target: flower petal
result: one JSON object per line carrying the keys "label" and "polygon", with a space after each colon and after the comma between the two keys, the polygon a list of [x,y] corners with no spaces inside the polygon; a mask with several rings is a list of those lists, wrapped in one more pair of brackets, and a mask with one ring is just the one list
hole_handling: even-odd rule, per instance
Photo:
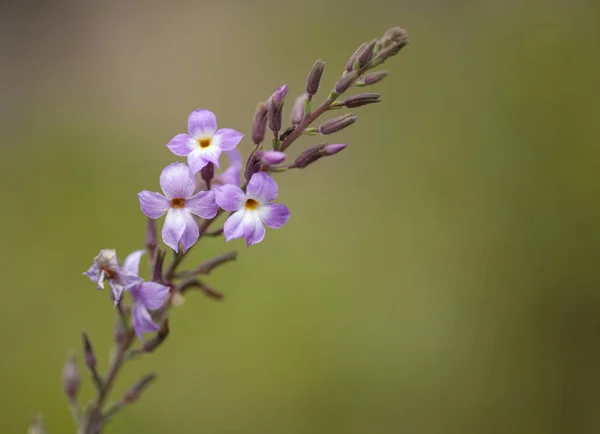
{"label": "flower petal", "polygon": [[111,288],[114,301],[114,305],[116,306],[119,302],[123,292],[125,291],[125,288],[118,281],[114,279],[110,279],[109,283]]}
{"label": "flower petal", "polygon": [[142,211],[147,217],[155,219],[163,215],[170,207],[170,203],[168,199],[159,193],[144,190],[138,194],[138,198],[140,203],[140,207]]}
{"label": "flower petal", "polygon": [[180,156],[186,156],[194,149],[198,148],[198,142],[194,138],[187,134],[178,134],[166,145],[175,155]]}
{"label": "flower petal", "polygon": [[[136,287],[135,296],[136,302],[141,302],[147,309],[154,310],[159,309],[165,302],[169,294],[170,288],[167,286],[154,282],[143,282]],[[132,290],[132,295],[134,294]]]}
{"label": "flower petal", "polygon": [[245,210],[241,210],[232,214],[226,221],[224,225],[224,234],[227,241],[236,238],[243,238],[244,234],[242,222],[244,218],[246,212]]}
{"label": "flower petal", "polygon": [[247,247],[260,242],[264,239],[266,231],[260,218],[258,212],[247,211],[243,219],[242,224]]}
{"label": "flower petal", "polygon": [[188,133],[196,139],[203,138],[212,138],[217,130],[217,122],[214,113],[208,110],[202,109],[197,109],[190,114],[188,118]]}
{"label": "flower petal", "polygon": [[215,195],[214,191],[201,191],[195,195],[185,201],[186,208],[192,213],[200,217],[207,219],[215,217],[217,210],[217,205],[215,201]]}
{"label": "flower petal", "polygon": [[212,140],[211,145],[220,147],[224,151],[229,151],[235,148],[243,138],[243,134],[233,129],[225,128],[217,131]]}
{"label": "flower petal", "polygon": [[191,196],[195,188],[195,178],[189,167],[183,163],[172,163],[163,170],[160,176],[160,185],[167,198],[167,199],[182,198],[187,198]]}
{"label": "flower petal", "polygon": [[132,321],[135,332],[138,338],[141,340],[143,339],[143,334],[156,331],[160,328],[152,320],[152,318],[145,306],[141,303],[135,303],[132,309]]}
{"label": "flower petal", "polygon": [[199,148],[191,152],[188,156],[188,164],[193,173],[197,173],[209,163],[207,162],[212,162],[219,169],[219,160],[222,150],[217,146],[213,146],[212,143],[209,147],[205,148]]}
{"label": "flower petal", "polygon": [[139,275],[139,265],[141,257],[145,252],[145,250],[137,250],[128,255],[125,260],[122,269],[127,272],[135,275]]}
{"label": "flower petal", "polygon": [[233,149],[226,152],[227,155],[229,160],[229,167],[235,168],[239,170],[241,170],[242,166],[242,156],[239,150],[235,149]]}
{"label": "flower petal", "polygon": [[286,206],[282,204],[269,204],[260,207],[259,210],[260,218],[264,224],[271,228],[280,228],[286,224],[290,217],[290,212]]}
{"label": "flower petal", "polygon": [[244,208],[244,204],[246,199],[246,195],[240,188],[236,186],[231,184],[227,184],[219,187],[215,191],[215,195],[216,203],[223,209],[227,211],[236,211]]}
{"label": "flower petal", "polygon": [[184,217],[185,221],[185,230],[182,236],[181,241],[183,245],[183,251],[186,251],[196,243],[199,237],[199,229],[197,224],[192,215],[188,209],[183,209],[181,212]]}
{"label": "flower petal", "polygon": [[181,209],[173,208],[168,211],[162,231],[163,242],[177,252],[178,250],[178,244],[186,229],[186,221]]}
{"label": "flower petal", "polygon": [[264,172],[257,172],[251,177],[246,190],[248,195],[257,200],[262,206],[274,200],[278,194],[278,187],[275,181],[268,175]]}

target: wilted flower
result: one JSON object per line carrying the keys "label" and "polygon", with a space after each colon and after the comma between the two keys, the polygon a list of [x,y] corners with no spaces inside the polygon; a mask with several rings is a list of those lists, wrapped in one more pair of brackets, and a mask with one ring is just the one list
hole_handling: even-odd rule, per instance
{"label": "wilted flower", "polygon": [[180,241],[185,251],[195,244],[199,236],[199,228],[192,215],[193,214],[206,219],[216,216],[217,209],[213,191],[203,191],[193,194],[196,184],[194,175],[188,166],[182,163],[172,163],[163,170],[160,177],[160,185],[165,195],[148,191],[143,191],[138,194],[141,208],[146,216],[155,219],[167,213],[162,232],[163,242],[177,252]]}
{"label": "wilted flower", "polygon": [[96,284],[98,289],[104,289],[104,280],[108,280],[111,287],[115,304],[117,304],[123,292],[142,280],[135,274],[129,273],[126,269],[122,269],[118,263],[116,253],[114,249],[102,249],[94,259],[93,265],[83,274],[89,277]]}
{"label": "wilted flower", "polygon": [[289,219],[290,213],[286,205],[270,203],[278,196],[278,187],[276,183],[270,176],[263,172],[259,172],[252,175],[245,192],[235,185],[225,185],[216,190],[216,202],[224,210],[234,212],[226,221],[224,227],[224,234],[228,242],[235,238],[245,238],[247,246],[258,243],[264,239],[265,233],[264,224],[271,228],[281,228]]}
{"label": "wilted flower", "polygon": [[[156,331],[160,328],[153,321],[149,311],[159,309],[165,302],[169,294],[170,287],[154,282],[149,282],[143,281],[132,286],[129,291],[133,299],[134,303],[132,310],[132,323],[136,334],[141,341],[143,338],[143,334]],[[129,255],[124,264],[123,269],[132,274],[138,275],[140,258],[144,251],[140,250]]]}
{"label": "wilted flower", "polygon": [[203,109],[197,109],[189,115],[188,122],[188,134],[180,134],[175,136],[167,145],[175,155],[188,157],[188,164],[194,175],[210,162],[219,168],[219,159],[222,151],[229,151],[235,148],[242,138],[243,134],[235,130],[228,128],[217,130],[217,123],[215,115],[211,111]]}

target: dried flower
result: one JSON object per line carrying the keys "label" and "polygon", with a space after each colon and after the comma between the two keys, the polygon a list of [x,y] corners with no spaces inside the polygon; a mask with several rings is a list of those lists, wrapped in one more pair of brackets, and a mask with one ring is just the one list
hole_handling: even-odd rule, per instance
{"label": "dried flower", "polygon": [[121,268],[118,263],[116,253],[114,249],[102,249],[94,259],[92,266],[83,274],[89,277],[91,281],[97,284],[97,289],[104,289],[104,280],[108,280],[111,288],[115,304],[119,302],[122,293],[141,280],[137,275],[134,275]]}
{"label": "dried flower", "polygon": [[217,211],[213,191],[202,191],[194,195],[195,185],[195,177],[191,170],[184,163],[172,163],[163,170],[160,177],[160,185],[165,195],[148,191],[143,191],[138,194],[141,209],[148,217],[156,219],[167,213],[162,232],[163,242],[177,252],[179,241],[183,244],[184,252],[196,243],[199,235],[199,228],[191,214],[207,219],[213,218]]}
{"label": "dried flower", "polygon": [[264,239],[265,233],[264,224],[271,228],[281,228],[289,219],[290,213],[285,205],[271,203],[278,196],[278,187],[276,183],[270,176],[263,172],[253,174],[248,184],[246,192],[233,185],[226,185],[217,190],[216,199],[219,206],[225,210],[233,213],[224,224],[224,234],[227,240],[245,237],[247,246],[258,243]]}
{"label": "dried flower", "polygon": [[188,165],[194,174],[198,172],[210,162],[219,167],[219,159],[222,151],[228,151],[234,149],[243,138],[243,134],[235,130],[228,128],[217,130],[217,122],[214,113],[208,110],[202,109],[197,109],[189,115],[188,122],[188,134],[180,134],[174,137],[167,145],[175,155],[188,157]]}

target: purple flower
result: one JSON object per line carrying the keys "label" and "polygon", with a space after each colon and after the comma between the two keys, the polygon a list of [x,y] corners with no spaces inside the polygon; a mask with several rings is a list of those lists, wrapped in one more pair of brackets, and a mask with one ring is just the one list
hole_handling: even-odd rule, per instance
{"label": "purple flower", "polygon": [[199,235],[199,228],[192,215],[193,214],[206,219],[212,218],[216,215],[217,209],[213,191],[203,191],[193,194],[196,184],[194,175],[188,166],[182,163],[172,163],[163,170],[160,177],[160,185],[165,195],[148,191],[143,191],[138,194],[141,208],[145,215],[152,219],[156,219],[167,213],[162,232],[163,242],[177,252],[179,242],[181,242],[185,251],[195,244]]}
{"label": "purple flower", "polygon": [[281,228],[289,219],[290,213],[286,205],[270,203],[278,196],[278,186],[270,176],[263,172],[259,172],[252,175],[245,192],[235,185],[224,185],[216,190],[216,202],[224,210],[234,212],[226,221],[224,227],[224,234],[227,240],[245,237],[247,246],[255,244],[263,240],[265,235],[264,224],[271,228]]}
{"label": "purple flower", "polygon": [[[165,302],[169,294],[170,288],[155,282],[150,282],[142,281],[133,285],[129,291],[131,293],[134,303],[132,310],[132,323],[136,334],[140,340],[144,339],[142,334],[157,331],[160,327],[154,323],[149,311],[159,309]],[[138,275],[140,258],[144,251],[140,250],[129,255],[122,268],[132,275]]]}
{"label": "purple flower", "polygon": [[288,85],[284,85],[278,88],[277,88],[270,98],[274,100],[275,104],[279,105],[282,104],[283,100],[287,94],[288,90]]}
{"label": "purple flower", "polygon": [[219,157],[223,151],[229,151],[235,148],[242,138],[243,134],[235,130],[226,128],[217,130],[217,124],[215,115],[211,111],[203,109],[197,109],[189,115],[188,122],[188,134],[180,134],[175,136],[167,145],[175,155],[188,157],[188,164],[194,174],[198,172],[210,162],[219,168]]}
{"label": "purple flower", "polygon": [[213,183],[219,185],[232,184],[240,187],[240,179],[242,167],[242,157],[240,153],[236,148],[232,150],[227,152],[230,164],[228,168],[222,172],[213,179]]}
{"label": "purple flower", "polygon": [[[126,268],[121,268],[118,263],[116,253],[114,249],[102,249],[94,259],[93,265],[83,274],[89,277],[91,281],[97,284],[97,289],[104,289],[104,280],[108,280],[111,287],[115,305],[119,302],[122,293],[143,280],[137,276],[137,273],[129,273]],[[126,264],[133,255],[141,255],[143,251],[133,252],[126,260]]]}

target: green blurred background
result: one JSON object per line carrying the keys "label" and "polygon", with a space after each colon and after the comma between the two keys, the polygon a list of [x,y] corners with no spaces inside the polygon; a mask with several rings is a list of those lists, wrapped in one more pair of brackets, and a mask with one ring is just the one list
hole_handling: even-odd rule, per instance
{"label": "green blurred background", "polygon": [[[75,432],[61,389],[61,369],[69,351],[80,352],[80,329],[87,328],[104,369],[111,343],[114,312],[107,296],[81,275],[100,248],[116,248],[121,257],[142,246],[144,221],[135,193],[143,189],[157,190],[160,170],[176,159],[164,146],[173,135],[185,131],[187,115],[198,106],[214,110],[222,127],[232,127],[249,134],[254,107],[282,83],[290,85],[289,109],[315,59],[327,61],[323,88],[331,86],[354,48],[397,24],[408,28],[411,44],[387,65],[392,74],[376,88],[385,102],[356,110],[360,120],[334,140],[350,144],[346,151],[305,170],[280,176],[280,198],[294,213],[286,229],[268,231],[265,242],[246,250],[241,241],[205,240],[189,258],[192,265],[226,250],[240,249],[239,262],[212,273],[210,284],[228,295],[222,303],[192,292],[171,315],[172,334],[160,352],[127,365],[112,398],[116,398],[142,374],[155,369],[161,377],[137,402],[106,428],[108,433],[341,433],[595,433],[600,431],[600,155],[599,2],[590,1],[358,1],[84,2],[67,1],[1,3],[0,193],[2,200],[0,263],[3,279],[0,307],[0,433],[24,432],[31,416],[42,412],[50,434]],[[290,149],[295,152],[317,142],[305,137]],[[87,380],[82,394],[85,401],[93,395]]]}

